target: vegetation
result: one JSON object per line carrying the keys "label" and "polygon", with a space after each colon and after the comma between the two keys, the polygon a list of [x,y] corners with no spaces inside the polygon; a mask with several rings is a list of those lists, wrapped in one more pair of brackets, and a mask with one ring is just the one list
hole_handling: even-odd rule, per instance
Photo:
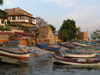
{"label": "vegetation", "polygon": [[7,24],[10,25],[11,25],[11,23],[8,19]]}
{"label": "vegetation", "polygon": [[8,24],[4,29],[4,26],[0,25],[0,30],[3,31],[11,31],[12,30],[10,26]]}
{"label": "vegetation", "polygon": [[96,38],[96,39],[100,39],[100,30],[98,30],[94,31],[91,35],[91,39]]}
{"label": "vegetation", "polygon": [[67,40],[71,41],[71,40],[76,38],[76,32],[77,34],[75,22],[74,20],[66,19],[68,20],[64,20],[62,26],[61,26],[59,31],[58,34],[59,32],[58,36],[59,38],[65,41],[69,41]]}
{"label": "vegetation", "polygon": [[3,5],[3,0],[0,0],[0,5]]}
{"label": "vegetation", "polygon": [[5,31],[11,31],[12,30],[10,26],[8,24],[5,29]]}
{"label": "vegetation", "polygon": [[0,26],[0,30],[3,31],[4,31],[4,28],[1,24]]}
{"label": "vegetation", "polygon": [[37,26],[43,26],[47,25],[47,22],[43,19],[40,17],[36,17],[36,22]]}
{"label": "vegetation", "polygon": [[52,31],[55,31],[56,28],[52,25],[47,25],[50,26],[52,29]]}

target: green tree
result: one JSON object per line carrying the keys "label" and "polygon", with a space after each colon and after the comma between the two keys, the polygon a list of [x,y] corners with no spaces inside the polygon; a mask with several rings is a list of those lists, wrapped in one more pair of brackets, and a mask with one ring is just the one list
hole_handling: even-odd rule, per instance
{"label": "green tree", "polygon": [[11,31],[12,30],[10,26],[8,24],[5,29],[5,31]]}
{"label": "green tree", "polygon": [[0,5],[3,5],[3,0],[0,0]]}
{"label": "green tree", "polygon": [[56,28],[52,25],[47,25],[50,26],[52,29],[52,31],[55,31]]}
{"label": "green tree", "polygon": [[4,28],[1,24],[0,26],[0,30],[3,31],[4,31]]}
{"label": "green tree", "polygon": [[100,30],[98,30],[94,31],[91,35],[91,39],[96,38],[96,39],[100,39]]}
{"label": "green tree", "polygon": [[78,27],[76,29],[77,34],[80,33],[81,29],[82,28]]}
{"label": "green tree", "polygon": [[66,19],[68,20],[64,20],[62,26],[61,26],[59,31],[58,34],[59,32],[58,36],[59,38],[65,41],[69,40],[70,42],[71,40],[76,38],[76,31],[77,33],[76,28],[75,21],[74,20]]}
{"label": "green tree", "polygon": [[8,19],[7,24],[10,25],[11,25],[11,23]]}

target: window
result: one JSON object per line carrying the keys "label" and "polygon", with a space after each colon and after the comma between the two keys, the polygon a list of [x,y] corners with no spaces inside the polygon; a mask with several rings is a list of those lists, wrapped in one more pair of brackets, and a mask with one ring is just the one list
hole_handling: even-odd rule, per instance
{"label": "window", "polygon": [[15,20],[15,16],[12,16],[12,20]]}

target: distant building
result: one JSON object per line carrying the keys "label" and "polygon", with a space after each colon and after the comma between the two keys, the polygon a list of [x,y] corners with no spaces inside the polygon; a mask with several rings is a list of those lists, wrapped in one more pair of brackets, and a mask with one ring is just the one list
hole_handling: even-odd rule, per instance
{"label": "distant building", "polygon": [[80,32],[78,35],[77,40],[82,41],[88,41],[88,32]]}
{"label": "distant building", "polygon": [[4,26],[4,28],[6,24],[7,26],[7,13],[4,11],[0,9],[0,25]]}
{"label": "distant building", "polygon": [[[8,16],[7,17],[10,22],[11,22],[13,30],[14,29],[17,29],[15,28],[20,29],[24,30],[22,29],[27,28],[35,27],[36,23],[36,19],[37,18],[33,17],[33,15],[18,7],[17,8],[9,9],[5,9],[4,11],[8,13]],[[28,29],[26,29],[26,30],[27,30]]]}

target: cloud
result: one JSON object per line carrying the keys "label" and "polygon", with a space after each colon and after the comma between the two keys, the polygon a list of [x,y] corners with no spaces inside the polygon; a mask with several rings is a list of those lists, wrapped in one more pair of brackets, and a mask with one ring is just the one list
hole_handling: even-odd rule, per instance
{"label": "cloud", "polygon": [[4,0],[4,5],[5,7],[9,7],[14,6],[14,2],[11,0]]}
{"label": "cloud", "polygon": [[75,0],[42,0],[45,2],[56,2],[58,6],[59,5],[62,5],[67,7],[72,6],[74,6],[75,2]]}

